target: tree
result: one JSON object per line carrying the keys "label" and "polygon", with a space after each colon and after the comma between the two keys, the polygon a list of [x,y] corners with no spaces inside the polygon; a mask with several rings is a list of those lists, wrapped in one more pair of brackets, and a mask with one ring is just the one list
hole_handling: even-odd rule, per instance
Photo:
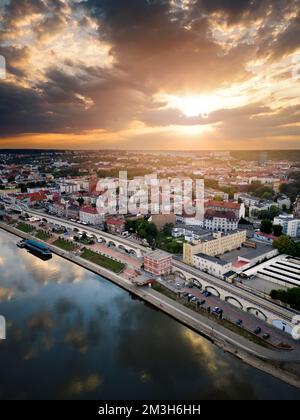
{"label": "tree", "polygon": [[297,288],[293,288],[286,290],[288,291],[282,290],[272,290],[270,294],[271,298],[276,300],[280,300],[280,301],[288,304],[293,308],[299,310],[300,310],[300,289],[299,287]]}
{"label": "tree", "polygon": [[172,223],[169,223],[167,224],[163,227],[162,232],[165,236],[170,236],[172,235],[172,231],[174,226]]}
{"label": "tree", "polygon": [[126,231],[131,232],[136,232],[137,222],[136,220],[127,220],[125,223],[125,227]]}
{"label": "tree", "polygon": [[273,234],[277,237],[283,236],[282,235],[283,231],[283,227],[280,225],[273,225]]}
{"label": "tree", "polygon": [[263,220],[261,223],[260,228],[261,232],[268,234],[271,234],[273,229],[273,225],[271,221],[269,220]]}
{"label": "tree", "polygon": [[246,219],[245,218],[241,218],[239,222],[240,225],[254,225]]}
{"label": "tree", "polygon": [[287,254],[292,256],[296,256],[300,254],[300,248],[290,237],[282,235],[278,239],[273,242],[273,246],[281,253]]}
{"label": "tree", "polygon": [[158,235],[158,231],[156,225],[153,223],[151,223],[146,220],[142,219],[137,222],[136,231],[139,236],[146,239],[149,243],[153,243],[153,239],[154,241],[156,239]]}
{"label": "tree", "polygon": [[221,196],[217,195],[214,197],[214,201],[221,202],[223,201],[223,198]]}
{"label": "tree", "polygon": [[84,203],[84,198],[83,197],[79,197],[77,200],[77,201],[81,207]]}

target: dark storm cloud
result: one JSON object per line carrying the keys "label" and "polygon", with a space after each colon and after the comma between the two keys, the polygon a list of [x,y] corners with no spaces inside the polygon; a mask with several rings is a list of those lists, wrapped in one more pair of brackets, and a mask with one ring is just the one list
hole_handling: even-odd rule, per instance
{"label": "dark storm cloud", "polygon": [[134,0],[122,1],[118,0],[100,1],[90,0],[86,4],[93,16],[99,20],[99,36],[106,39],[112,43],[112,52],[120,66],[132,76],[135,80],[139,80],[154,90],[162,86],[168,90],[200,89],[207,90],[227,80],[232,79],[238,80],[248,75],[243,66],[252,55],[254,51],[253,46],[233,48],[229,54],[224,55],[222,48],[208,37],[209,25],[208,17],[203,15],[202,10],[195,7],[187,10],[180,9],[173,10],[169,1],[164,0],[158,1]]}
{"label": "dark storm cloud", "polygon": [[13,45],[8,46],[0,46],[0,54],[4,56],[6,60],[6,66],[8,72],[17,76],[18,77],[23,77],[26,73],[24,69],[22,69],[22,65],[28,58],[30,53],[28,47],[21,47]]}

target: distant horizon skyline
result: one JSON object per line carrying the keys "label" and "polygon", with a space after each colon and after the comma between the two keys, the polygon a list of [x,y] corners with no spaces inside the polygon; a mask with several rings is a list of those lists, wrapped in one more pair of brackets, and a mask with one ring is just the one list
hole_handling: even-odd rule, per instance
{"label": "distant horizon skyline", "polygon": [[80,149],[159,150],[295,150],[300,148],[300,0],[46,0],[0,0],[0,148]]}
{"label": "distant horizon skyline", "polygon": [[255,148],[251,149],[146,149],[112,148],[87,148],[89,149],[81,148],[58,148],[34,147],[36,148],[28,147],[24,147],[4,148],[0,147],[0,151],[16,151],[20,150],[29,151],[50,151],[69,152],[76,151],[80,152],[97,151],[107,151],[116,152],[120,151],[137,152],[145,153],[148,152],[164,153],[168,153],[175,152],[173,153],[182,152],[190,153],[193,152],[240,152],[270,152],[283,151],[289,152],[293,151],[300,152],[300,148],[293,148],[263,149],[259,149]]}

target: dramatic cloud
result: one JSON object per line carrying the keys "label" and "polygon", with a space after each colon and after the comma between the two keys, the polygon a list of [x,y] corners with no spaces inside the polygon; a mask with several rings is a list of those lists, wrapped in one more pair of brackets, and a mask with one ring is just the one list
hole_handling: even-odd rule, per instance
{"label": "dramatic cloud", "polygon": [[300,90],[300,4],[298,0],[38,0],[0,0],[0,52],[7,60],[7,78],[0,82],[0,146],[47,147],[140,147],[157,145],[161,147],[192,148],[239,148],[259,146],[263,138],[270,147],[299,147],[300,131],[299,96]]}

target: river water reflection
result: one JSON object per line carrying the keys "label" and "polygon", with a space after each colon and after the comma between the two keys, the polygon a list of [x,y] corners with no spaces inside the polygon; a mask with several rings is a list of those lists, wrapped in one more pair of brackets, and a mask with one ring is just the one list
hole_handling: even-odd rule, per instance
{"label": "river water reflection", "polygon": [[300,390],[290,386],[242,363],[233,357],[224,353],[205,339],[184,327],[174,320],[140,301],[132,299],[129,294],[108,281],[54,255],[52,260],[45,262],[16,247],[17,238],[0,230],[0,313],[7,318],[7,341],[0,341],[0,399],[7,399],[213,399],[230,399],[289,398],[300,399]]}

